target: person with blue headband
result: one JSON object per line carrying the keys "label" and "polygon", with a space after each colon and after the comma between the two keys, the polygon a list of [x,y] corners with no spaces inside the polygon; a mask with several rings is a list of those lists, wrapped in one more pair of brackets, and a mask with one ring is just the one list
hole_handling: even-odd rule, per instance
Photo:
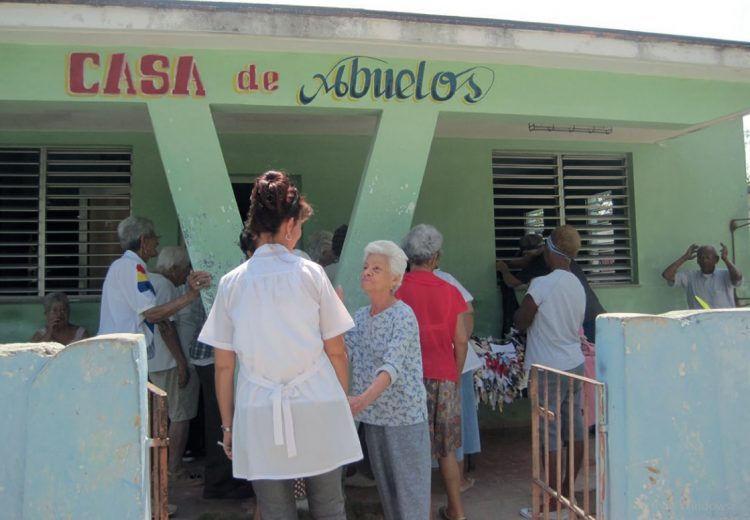
{"label": "person with blue headband", "polygon": [[[581,237],[573,226],[565,225],[556,228],[546,240],[543,251],[544,259],[551,273],[532,279],[527,293],[514,317],[515,328],[527,332],[525,367],[528,371],[533,363],[579,375],[584,375],[584,361],[579,333],[585,316],[586,296],[582,284],[570,269],[571,262],[576,256],[581,246]],[[557,427],[561,428],[561,437],[563,444],[574,442],[574,480],[582,463],[584,427],[580,413],[574,414],[574,439],[569,439],[569,401],[568,378],[549,377],[547,382],[549,397],[557,395],[557,387],[559,383],[561,400],[558,407],[556,399],[552,397],[549,408],[559,419],[549,424],[547,439],[542,438],[542,443],[549,452],[549,475],[557,476],[556,459],[557,442]],[[573,410],[580,410],[582,397],[581,385],[574,385],[573,400]],[[564,478],[561,489],[565,493],[569,488],[569,468],[561,468]],[[520,516],[532,519],[533,511],[529,508],[523,508]],[[544,380],[540,377],[540,387]],[[552,482],[553,488],[558,483]]]}

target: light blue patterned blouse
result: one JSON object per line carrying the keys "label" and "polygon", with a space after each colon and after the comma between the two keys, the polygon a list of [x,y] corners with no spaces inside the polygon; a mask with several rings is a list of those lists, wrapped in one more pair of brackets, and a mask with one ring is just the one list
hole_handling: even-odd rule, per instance
{"label": "light blue patterned blouse", "polygon": [[345,337],[352,369],[352,386],[351,395],[358,395],[366,390],[380,371],[387,371],[391,378],[391,385],[381,394],[379,398],[356,417],[361,422],[381,426],[405,426],[427,421],[426,394],[423,382],[422,361],[417,320],[411,308],[400,300],[375,316],[370,316],[370,306],[361,307],[354,315],[355,328],[347,332]]}

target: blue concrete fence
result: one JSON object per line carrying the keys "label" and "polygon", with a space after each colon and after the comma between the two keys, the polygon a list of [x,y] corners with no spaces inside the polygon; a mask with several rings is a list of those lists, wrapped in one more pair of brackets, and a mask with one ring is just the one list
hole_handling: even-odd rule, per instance
{"label": "blue concrete fence", "polygon": [[675,312],[659,316],[609,314],[597,319],[597,378],[607,384],[608,438],[609,469],[606,503],[607,519],[618,520],[737,520],[750,518],[750,310]]}
{"label": "blue concrete fence", "polygon": [[124,334],[91,338],[65,348],[55,343],[0,345],[0,461],[0,517],[13,520],[74,519],[150,519],[147,441],[147,369],[145,345],[141,336]]}

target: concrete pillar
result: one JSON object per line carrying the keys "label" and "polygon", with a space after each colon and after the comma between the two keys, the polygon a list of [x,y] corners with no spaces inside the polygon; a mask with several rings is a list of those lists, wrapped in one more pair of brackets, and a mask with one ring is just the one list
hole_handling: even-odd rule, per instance
{"label": "concrete pillar", "polygon": [[209,271],[215,277],[211,291],[203,291],[204,304],[210,308],[220,277],[238,265],[243,258],[237,244],[242,225],[213,121],[209,105],[196,103],[183,103],[179,100],[159,100],[148,105],[158,147],[171,193],[194,269]]}
{"label": "concrete pillar", "polygon": [[359,282],[364,245],[372,241],[382,239],[392,240],[398,244],[412,225],[412,221],[434,134],[438,113],[431,108],[415,107],[408,113],[385,110],[381,115],[378,128],[359,188],[335,282],[343,287],[347,306],[351,312],[368,303],[367,296],[360,291]]}

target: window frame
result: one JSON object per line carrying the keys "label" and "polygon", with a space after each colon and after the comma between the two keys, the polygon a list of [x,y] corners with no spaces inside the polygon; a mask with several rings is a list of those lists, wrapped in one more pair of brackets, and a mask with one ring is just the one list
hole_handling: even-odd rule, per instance
{"label": "window frame", "polygon": [[[101,277],[89,274],[96,269],[106,271],[111,263],[122,255],[116,233],[116,224],[132,213],[133,193],[133,146],[85,145],[22,145],[2,144],[0,152],[37,152],[38,158],[38,164],[37,171],[27,174],[37,179],[37,219],[36,242],[29,241],[29,251],[37,250],[37,263],[30,264],[29,270],[36,270],[36,288],[29,287],[27,292],[10,293],[7,287],[0,287],[0,303],[27,302],[38,302],[49,292],[64,291],[71,301],[96,302],[101,301],[101,288],[92,287],[90,282]],[[50,245],[56,242],[50,234],[78,235],[74,264],[55,263],[50,260],[72,255],[50,250]],[[115,228],[104,230],[90,229],[89,225],[97,219],[90,218],[91,212],[123,213],[117,217],[98,219]],[[78,223],[67,229],[50,230],[52,221],[72,223],[70,219],[56,217],[55,212],[77,212]],[[49,288],[55,277],[49,271],[55,269],[62,271],[76,271],[75,275],[58,275],[57,281],[64,285],[66,280],[74,280],[67,286]],[[113,240],[117,242],[116,251],[99,253],[90,251],[97,246],[113,248]],[[106,199],[127,199],[127,203],[111,206],[106,204]],[[127,182],[110,181],[106,177],[127,178]],[[0,257],[10,258],[13,254],[0,249]],[[0,184],[7,184],[4,170],[0,172]],[[107,167],[124,167],[125,171],[106,170]],[[81,165],[80,171],[66,171],[66,166],[73,168]],[[104,206],[91,203],[98,199],[105,199]],[[68,182],[77,177],[91,182]],[[102,235],[102,240],[90,240],[91,235]],[[101,263],[91,262],[97,256],[106,261]],[[51,171],[50,162],[60,167],[56,171]],[[65,155],[71,155],[71,162],[66,162]],[[103,171],[95,171],[97,166],[104,166]],[[107,155],[113,156],[111,160],[101,159]],[[10,234],[18,230],[8,227]],[[127,156],[124,161],[117,156]],[[68,204],[60,201],[76,201]],[[0,240],[0,248],[6,243]]]}
{"label": "window frame", "polygon": [[[513,259],[517,246],[517,240],[531,229],[539,229],[539,225],[531,222],[543,220],[544,237],[557,225],[570,224],[578,229],[582,237],[582,249],[578,259],[592,286],[603,287],[633,286],[638,284],[632,177],[632,154],[620,152],[583,152],[493,149],[491,159],[492,188],[496,259],[506,261]],[[596,197],[605,197],[608,190],[612,208],[609,214],[597,214],[590,201]],[[598,243],[604,236],[601,231],[611,231],[613,241],[612,245]],[[591,229],[601,225],[605,220],[607,225],[600,230]],[[608,259],[597,258],[607,251]],[[592,172],[590,179],[585,179],[587,170]],[[537,215],[540,209],[544,211],[544,217]],[[498,283],[502,283],[502,277],[498,275]]]}

